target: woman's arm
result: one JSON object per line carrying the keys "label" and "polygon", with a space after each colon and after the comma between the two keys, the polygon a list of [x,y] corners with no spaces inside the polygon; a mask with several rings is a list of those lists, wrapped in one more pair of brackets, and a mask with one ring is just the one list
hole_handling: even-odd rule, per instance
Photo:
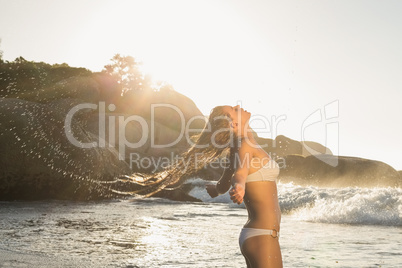
{"label": "woman's arm", "polygon": [[229,189],[231,185],[231,180],[236,170],[236,154],[238,153],[238,149],[239,148],[235,147],[230,149],[229,162],[229,167],[226,168],[222,176],[218,182],[216,186],[216,188],[219,194],[221,194],[226,193]]}
{"label": "woman's arm", "polygon": [[218,181],[216,185],[211,184],[207,185],[206,186],[207,191],[210,196],[213,197],[226,193],[229,189],[231,185],[231,180],[233,175],[235,171],[235,162],[236,158],[237,148],[232,148],[230,149],[229,162],[229,166],[225,168],[224,172],[220,179]]}
{"label": "woman's arm", "polygon": [[226,193],[229,189],[231,185],[231,177],[233,176],[233,172],[231,172],[229,168],[226,168],[223,175],[222,176],[219,180],[216,185],[212,184],[210,184],[206,185],[206,189],[208,193],[211,197],[215,197],[221,194]]}
{"label": "woman's arm", "polygon": [[232,188],[229,193],[230,193],[231,199],[234,203],[241,204],[245,195],[246,181],[249,171],[249,167],[252,156],[249,146],[246,142],[242,142],[239,152],[239,160],[238,167],[231,180]]}

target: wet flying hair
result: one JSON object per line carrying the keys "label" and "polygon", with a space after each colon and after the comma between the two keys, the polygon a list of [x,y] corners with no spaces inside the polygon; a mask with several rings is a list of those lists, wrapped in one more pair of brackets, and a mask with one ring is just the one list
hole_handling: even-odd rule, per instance
{"label": "wet flying hair", "polygon": [[[105,183],[110,184],[110,188],[114,193],[146,198],[153,195],[164,189],[170,190],[181,184],[184,179],[188,178],[210,163],[215,160],[226,150],[238,146],[233,132],[230,127],[231,121],[230,115],[223,111],[224,106],[218,106],[213,108],[206,124],[204,128],[197,138],[195,143],[192,147],[182,154],[178,161],[172,164],[164,170],[153,174],[135,173],[129,176],[125,176],[113,181]],[[116,186],[123,189],[121,190],[116,189]],[[235,150],[230,150],[231,154]]]}

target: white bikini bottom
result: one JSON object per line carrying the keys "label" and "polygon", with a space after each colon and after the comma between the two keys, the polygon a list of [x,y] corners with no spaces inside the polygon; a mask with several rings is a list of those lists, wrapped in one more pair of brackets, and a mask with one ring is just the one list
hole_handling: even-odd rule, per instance
{"label": "white bikini bottom", "polygon": [[242,248],[242,246],[246,239],[250,238],[251,237],[265,235],[269,235],[273,237],[274,238],[278,238],[279,236],[279,232],[276,230],[275,229],[271,230],[267,229],[247,228],[242,228],[241,233],[240,231],[239,242],[240,248]]}

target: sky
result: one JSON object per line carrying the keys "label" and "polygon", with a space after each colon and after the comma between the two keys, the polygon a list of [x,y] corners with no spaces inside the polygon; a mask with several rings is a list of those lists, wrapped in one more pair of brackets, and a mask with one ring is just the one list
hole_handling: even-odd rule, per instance
{"label": "sky", "polygon": [[334,154],[359,157],[382,161],[402,171],[402,105],[402,1],[378,0],[332,0],[286,0],[280,1],[260,0],[219,0],[207,1],[145,0],[141,1],[73,0],[66,1],[52,0],[0,0],[0,48],[4,53],[3,58],[10,61],[20,56],[28,60],[52,63],[67,63],[71,66],[88,68],[93,71],[100,71],[116,53],[132,56],[143,63],[144,71],[152,75],[153,79],[167,81],[179,92],[191,98],[205,115],[216,105],[239,105],[252,113],[251,125],[262,137],[271,138],[281,135],[300,141],[316,141],[328,147]]}

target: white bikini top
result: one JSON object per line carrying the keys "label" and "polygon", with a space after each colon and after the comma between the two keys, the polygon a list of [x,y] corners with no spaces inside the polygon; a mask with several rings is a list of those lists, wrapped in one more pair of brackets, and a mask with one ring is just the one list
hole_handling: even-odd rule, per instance
{"label": "white bikini top", "polygon": [[248,175],[246,179],[246,183],[250,182],[259,181],[276,181],[280,171],[279,166],[275,161],[271,159],[270,161],[261,168],[255,172],[251,174]]}

